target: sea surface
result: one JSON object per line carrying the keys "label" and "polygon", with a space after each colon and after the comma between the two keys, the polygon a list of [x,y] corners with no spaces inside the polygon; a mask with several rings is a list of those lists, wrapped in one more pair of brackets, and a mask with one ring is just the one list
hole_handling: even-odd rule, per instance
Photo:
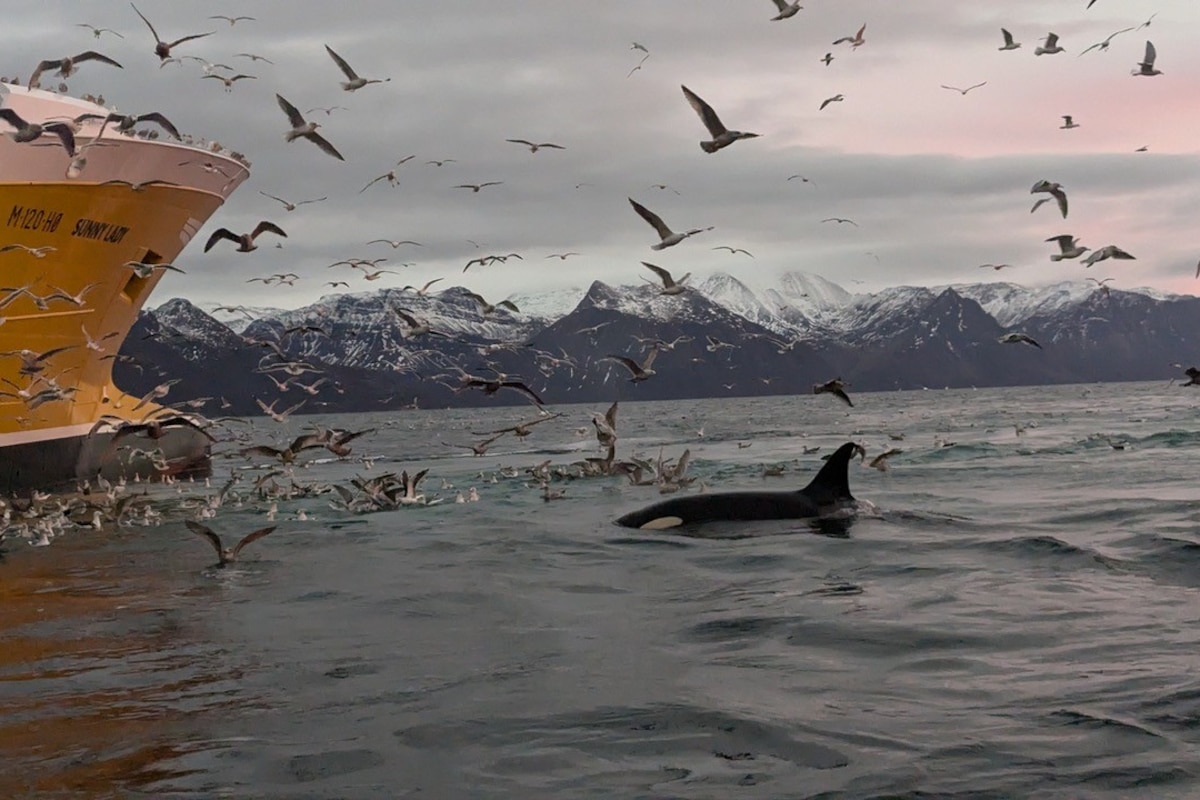
{"label": "sea surface", "polygon": [[[455,446],[533,414],[516,407],[315,417],[228,427],[249,442],[282,445],[312,423],[379,430],[356,441],[351,459],[312,464],[271,480],[310,485],[428,467],[424,490],[442,504],[358,515],[329,505],[330,494],[278,500],[275,532],[247,547],[236,564],[218,570],[213,549],[183,526],[188,500],[213,495],[234,471],[244,477],[209,524],[229,541],[265,524],[269,503],[251,490],[265,457],[217,457],[212,481],[149,487],[162,525],[67,530],[42,548],[9,537],[0,567],[0,798],[1180,798],[1200,796],[1200,391],[1161,383],[854,394],[851,409],[829,395],[620,404],[618,457],[676,458],[690,449],[692,490],[797,489],[820,468],[821,458],[849,439],[865,443],[869,458],[897,446],[888,472],[852,462],[851,490],[872,506],[844,525],[814,527],[804,520],[722,525],[683,533],[630,531],[612,524],[618,514],[661,499],[658,489],[615,477],[554,481],[565,497],[546,502],[527,474],[503,478],[500,467],[560,466],[600,453],[589,420],[605,406],[567,406],[523,441],[505,435],[481,458]],[[784,465],[783,476],[763,477],[766,465]]]}

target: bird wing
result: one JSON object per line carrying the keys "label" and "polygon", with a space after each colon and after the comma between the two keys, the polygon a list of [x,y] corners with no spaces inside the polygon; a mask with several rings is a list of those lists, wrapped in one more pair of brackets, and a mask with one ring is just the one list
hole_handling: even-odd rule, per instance
{"label": "bird wing", "polygon": [[140,18],[142,19],[151,31],[156,40],[156,42],[161,41],[159,36],[150,22],[131,2],[131,5]]}
{"label": "bird wing", "polygon": [[243,548],[253,542],[266,536],[275,530],[277,526],[271,526],[256,530],[246,536],[233,547],[231,554],[231,560],[236,557]]}
{"label": "bird wing", "polygon": [[54,122],[43,124],[43,130],[57,136],[70,157],[74,158],[76,154],[74,135],[69,125],[65,123]]}
{"label": "bird wing", "polygon": [[265,231],[271,232],[287,238],[287,234],[280,227],[273,223],[264,220],[259,222],[257,226],[253,230],[251,234],[251,239],[256,239],[259,235]]}
{"label": "bird wing", "polygon": [[540,406],[545,405],[544,401],[529,387],[524,382],[518,381],[501,381],[501,387],[512,389],[522,393],[533,399],[536,404]]}
{"label": "bird wing", "polygon": [[521,139],[506,139],[507,142],[521,144],[531,148],[535,146],[533,142],[527,140]]}
{"label": "bird wing", "polygon": [[200,523],[190,519],[185,521],[185,525],[194,533],[203,537],[208,540],[218,554],[218,557],[222,557],[222,545],[220,537],[211,529]]}
{"label": "bird wing", "polygon": [[681,85],[681,89],[689,103],[698,114],[712,137],[717,137],[728,131],[721,122],[712,107],[685,86]]}
{"label": "bird wing", "polygon": [[343,156],[338,152],[336,148],[319,134],[314,132],[304,135],[309,139],[315,143],[324,152],[340,160],[345,160]]}
{"label": "bird wing", "polygon": [[419,325],[418,320],[410,314],[401,309],[394,308],[390,309],[405,322],[412,327],[418,327]]}
{"label": "bird wing", "polygon": [[1049,33],[1045,40],[1044,46],[1047,48],[1053,48],[1056,44],[1058,40],[1058,35],[1054,33]]}
{"label": "bird wing", "polygon": [[205,37],[213,34],[216,31],[185,36],[168,44],[168,49],[173,48],[178,45],[187,41]]}
{"label": "bird wing", "polygon": [[17,112],[10,108],[0,108],[0,118],[8,122],[15,127],[20,128],[25,128],[28,124]]}
{"label": "bird wing", "polygon": [[1054,236],[1044,240],[1047,242],[1057,242],[1062,250],[1065,250],[1071,246],[1075,239],[1075,237],[1068,234]]}
{"label": "bird wing", "polygon": [[670,288],[676,284],[669,272],[665,269],[647,262],[642,261],[641,264],[650,269],[658,275],[664,284],[664,288]]}
{"label": "bird wing", "polygon": [[219,228],[211,234],[204,248],[204,252],[208,252],[219,240],[226,239],[240,243],[241,237],[226,228]]}
{"label": "bird wing", "polygon": [[1001,28],[1003,38],[1006,45],[1010,45],[1014,43],[1014,40],[1012,35],[1007,29]]}
{"label": "bird wing", "polygon": [[341,57],[326,44],[325,48],[327,52],[349,80],[356,80],[360,78],[346,61]]}
{"label": "bird wing", "polygon": [[1050,201],[1052,198],[1046,197],[1037,200],[1032,207],[1030,213],[1034,212],[1042,205]]}
{"label": "bird wing", "polygon": [[853,403],[845,391],[840,388],[834,388],[827,391],[829,391],[842,400],[849,406],[853,407]]}
{"label": "bird wing", "polygon": [[606,360],[614,360],[623,364],[633,375],[637,375],[643,371],[640,365],[636,363],[633,359],[624,356],[608,354],[603,358]]}
{"label": "bird wing", "polygon": [[1147,39],[1145,51],[1144,63],[1146,67],[1153,68],[1156,57],[1156,50],[1153,44]]}
{"label": "bird wing", "polygon": [[1066,193],[1061,189],[1054,189],[1049,193],[1056,199],[1063,217],[1066,218],[1068,214],[1068,203]]}
{"label": "bird wing", "polygon": [[297,108],[280,95],[276,93],[277,102],[287,117],[293,128],[298,128],[305,125],[306,121]]}
{"label": "bird wing", "polygon": [[[631,198],[627,198],[636,212],[657,231],[661,238],[665,239],[673,234],[660,217],[635,201]],[[0,109],[1,112],[7,109]]]}
{"label": "bird wing", "polygon": [[497,307],[504,307],[514,312],[519,312],[519,308],[510,300],[505,299],[496,304]]}
{"label": "bird wing", "polygon": [[787,10],[788,6],[786,0],[773,0],[773,2],[779,12],[783,12]]}
{"label": "bird wing", "polygon": [[659,351],[656,346],[649,352],[641,366],[642,371],[648,371],[651,367],[657,357]]}
{"label": "bird wing", "polygon": [[72,60],[77,63],[82,61],[93,60],[102,62],[119,68],[123,68],[121,64],[114,60],[104,55],[94,51],[86,51],[75,56]]}

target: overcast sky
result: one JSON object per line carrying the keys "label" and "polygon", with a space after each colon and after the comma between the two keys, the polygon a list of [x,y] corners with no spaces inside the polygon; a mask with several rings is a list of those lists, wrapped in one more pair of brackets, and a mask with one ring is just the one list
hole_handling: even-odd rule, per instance
{"label": "overcast sky", "polygon": [[[38,61],[95,49],[123,63],[122,71],[92,61],[70,80],[71,94],[103,94],[108,104],[128,112],[161,111],[181,129],[241,151],[252,161],[251,176],[176,261],[188,274],[168,274],[154,297],[298,307],[334,290],[324,282],[345,279],[356,292],[446,277],[441,286],[465,284],[494,301],[538,287],[639,282],[644,259],[676,272],[772,273],[795,269],[818,274],[857,292],[897,285],[1007,280],[1032,285],[1086,277],[1115,277],[1114,285],[1195,294],[1200,227],[1200,2],[1191,0],[1067,0],[808,0],[799,15],[776,23],[771,0],[418,0],[334,3],[305,0],[198,3],[145,0],[138,6],[167,41],[208,30],[216,33],[175,49],[257,77],[237,82],[229,94],[193,60],[159,67],[150,32],[127,2],[55,0],[8,12],[2,74],[27,78]],[[276,91],[301,108],[345,106],[310,115],[347,160],[339,163],[306,141],[283,142],[288,125],[274,98]],[[728,127],[760,134],[709,156],[697,144],[707,133],[680,91],[681,83],[709,102]],[[1078,262],[1051,263],[1046,238],[1066,232],[1093,248],[1115,243],[1138,258],[1085,268]],[[221,246],[204,255],[202,243],[217,226],[249,231],[261,218],[276,222],[290,234],[280,250],[268,234],[250,255]],[[674,229],[716,227],[658,254],[648,249],[658,236],[629,208],[628,196],[653,209]],[[1071,200],[1066,221],[1050,203],[1031,215],[1031,186],[1041,178],[1063,183]],[[386,257],[400,274],[367,283],[358,270],[325,266],[344,257]],[[329,44],[364,77],[391,79],[350,94],[323,46]],[[1148,39],[1155,43],[1162,76],[1132,77]],[[246,284],[247,278],[291,271],[303,276],[293,288]],[[511,251],[525,258],[461,272],[468,259]],[[1053,30],[1067,52],[1035,57],[1034,48]],[[259,191],[294,200],[329,197],[289,213]],[[867,23],[863,47],[830,44]],[[506,138],[553,142],[567,149],[530,151]],[[366,245],[373,238],[417,239],[424,247]],[[1144,24],[1114,37],[1108,50],[1081,51],[1120,29]],[[1010,30],[1022,48],[1002,53],[1000,27]],[[399,185],[364,185],[395,167]],[[254,16],[235,25],[206,17],[217,13]],[[503,181],[476,194],[454,184]],[[113,29],[98,39],[76,22]],[[755,258],[711,248],[722,245],[748,249]],[[977,268],[983,263],[1011,263],[1002,273]],[[983,83],[965,95],[942,87]],[[851,218],[858,226],[820,222],[831,216]],[[818,111],[823,100],[839,93],[845,99]],[[564,261],[546,255],[567,250],[580,253]],[[275,65],[232,55],[258,53]],[[1080,127],[1060,130],[1064,113]]]}

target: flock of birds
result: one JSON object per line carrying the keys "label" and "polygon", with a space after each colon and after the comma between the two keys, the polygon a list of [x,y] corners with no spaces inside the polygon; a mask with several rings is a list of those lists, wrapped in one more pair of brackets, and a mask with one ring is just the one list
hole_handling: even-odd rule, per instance
{"label": "flock of birds", "polygon": [[[112,451],[127,447],[130,457],[149,459],[159,480],[174,481],[171,465],[161,450],[140,450],[120,443],[134,434],[156,441],[174,427],[193,428],[216,443],[235,442],[234,455],[270,459],[249,496],[241,497],[238,474],[218,492],[189,501],[187,527],[213,544],[222,566],[235,560],[242,548],[274,531],[274,526],[257,529],[228,549],[217,533],[203,523],[228,501],[253,499],[277,506],[281,499],[327,495],[333,508],[360,513],[440,503],[443,499],[420,491],[427,471],[354,478],[348,484],[304,484],[296,479],[295,469],[304,465],[302,454],[319,450],[344,461],[353,458],[350,442],[372,431],[314,429],[283,446],[250,443],[237,436],[218,440],[194,404],[187,411],[168,406],[137,422],[103,418],[92,433],[109,432]],[[43,493],[4,504],[0,536],[18,534],[43,544],[66,527],[157,521],[150,496],[129,492],[127,481],[84,483],[75,499],[62,499]],[[524,470],[528,481],[548,502],[565,495],[551,483],[560,479],[623,475],[636,485],[656,485],[661,492],[679,491],[694,482],[686,473],[691,454],[687,449],[675,460],[617,457],[616,401],[605,414],[594,414],[590,423],[603,454],[557,468],[547,461]],[[53,135],[69,156],[68,178],[85,176],[87,145],[74,140],[84,120],[103,119],[103,127],[128,135],[158,136],[138,127],[150,123],[174,139],[185,139],[160,112],[132,115],[116,112],[38,121],[25,120],[9,108],[0,108],[0,118],[10,126],[9,136],[22,144]],[[442,443],[481,456],[503,436],[528,437],[536,425],[558,417],[520,376],[472,374],[458,367],[456,391],[477,389],[491,395],[503,389],[521,393],[538,409],[538,417],[477,435],[486,437],[474,444]],[[162,66],[194,61],[204,68],[203,78],[221,81],[226,91],[258,77],[178,51],[181,46],[217,34],[211,30],[164,41],[150,20],[131,3],[153,38],[153,51]],[[339,105],[302,110],[277,92],[281,136],[287,143],[306,142],[330,158],[346,161],[339,149],[324,136],[314,114],[332,115]],[[339,387],[323,376],[309,385],[299,382],[302,376],[321,372],[318,366],[290,357],[280,343],[294,331],[285,331],[279,342],[251,341],[270,350],[259,365],[281,391],[296,387],[310,395]],[[44,402],[69,401],[71,392],[45,373],[58,349],[40,353],[25,350],[0,354],[22,359],[22,371],[33,383],[0,395],[22,399],[31,410]],[[698,141],[702,152],[712,155],[760,134],[727,127],[711,104],[682,84],[682,98],[695,112],[707,138]],[[714,225],[673,229],[656,212],[629,196],[631,210],[654,231],[653,251],[665,250],[714,229]],[[65,81],[87,63],[123,69],[120,62],[90,49],[72,56],[43,60],[32,71],[28,84],[35,87],[50,73]],[[264,233],[287,239],[284,228],[265,218],[247,233],[218,227],[204,244],[206,253],[225,240],[234,244],[238,253],[254,253]],[[672,349],[669,343],[654,341],[640,354],[607,353],[597,359],[622,365],[634,384],[653,378],[656,357]],[[343,92],[355,92],[391,79],[361,76],[347,59],[325,44]],[[1030,194],[1046,194],[1034,203],[1031,214],[1052,201],[1063,219],[1069,215],[1066,187],[1043,178],[1034,184]],[[411,310],[397,306],[390,308],[410,338],[445,336]],[[687,274],[677,279],[660,265],[642,262],[661,285],[659,295],[676,296],[690,290]],[[1051,261],[1078,259],[1091,250],[1069,233],[1046,238],[1059,246]],[[368,282],[395,272],[378,267],[388,259],[349,258],[330,265],[360,269]],[[1109,259],[1134,259],[1126,250],[1112,244],[1091,251],[1082,262],[1086,268]],[[1138,77],[1159,77],[1155,46],[1147,40],[1143,57],[1131,74]],[[815,394],[830,394],[852,408],[847,383],[838,377],[812,387]],[[519,311],[511,299],[490,303],[477,293],[470,293],[482,319],[500,308]],[[567,149],[563,144],[516,137],[504,140],[531,152]],[[287,213],[329,199],[325,196],[294,201],[260,190]],[[360,194],[381,183],[398,184],[397,169],[416,156],[408,156],[361,187]],[[287,423],[305,401],[277,412],[275,401],[258,405],[275,423]],[[867,45],[865,25],[831,43],[854,51]],[[517,252],[472,258],[462,269],[524,259]],[[774,23],[789,20],[803,10],[799,3],[774,0]],[[1065,53],[1057,35],[1050,32],[1033,52],[1038,57]],[[129,263],[128,267],[143,278],[158,269],[182,271],[174,265]],[[75,295],[63,292],[37,299],[83,306],[85,291]],[[0,299],[0,311],[20,296],[36,297],[25,287],[10,287]],[[139,406],[165,399],[173,382],[166,381],[144,397]],[[1115,36],[1149,26],[1150,21],[1119,31],[1084,51],[1107,50]],[[423,246],[417,241],[377,238],[367,244],[386,244],[392,249]],[[476,194],[504,182],[495,180],[452,186]],[[1026,334],[1014,331],[998,341],[1042,347]],[[280,273],[249,280],[293,284],[299,275]],[[1015,51],[1023,45],[1002,28],[1000,51]],[[95,37],[124,35],[114,30],[80,22]],[[901,451],[888,448],[870,465],[885,470],[889,458]],[[986,80],[966,87],[942,86],[963,96],[986,85]],[[635,41],[630,49],[644,53],[631,75],[651,57],[649,49]],[[250,16],[214,16],[233,25],[256,21]],[[819,111],[846,99],[840,92],[821,101]],[[821,222],[858,227],[853,219],[831,216]],[[405,286],[415,295],[427,295],[438,277],[421,287]],[[712,247],[753,258],[748,250],[724,245]],[[444,157],[424,162],[437,169],[456,160]],[[462,503],[479,498],[476,488],[455,498]],[[1188,368],[1189,385],[1200,385],[1200,371]],[[237,53],[233,56],[272,63],[257,53]],[[562,261],[580,254],[570,251],[545,255]],[[1112,278],[1092,279],[1106,295]],[[709,351],[732,346],[709,337]],[[1063,129],[1079,127],[1072,116],[1064,115]],[[103,351],[103,340],[88,339],[87,347]],[[835,57],[832,50],[819,60],[828,67]],[[1004,269],[1008,264],[984,264],[981,268]],[[331,281],[330,286],[349,286],[345,281]]]}

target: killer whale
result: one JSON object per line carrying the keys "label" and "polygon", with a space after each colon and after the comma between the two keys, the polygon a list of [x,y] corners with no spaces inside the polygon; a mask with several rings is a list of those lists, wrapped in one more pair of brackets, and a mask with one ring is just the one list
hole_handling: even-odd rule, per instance
{"label": "killer whale", "polygon": [[675,497],[623,515],[615,523],[625,527],[649,530],[658,530],[706,522],[793,519],[821,517],[856,504],[848,485],[848,464],[854,456],[863,452],[862,446],[848,441],[834,453],[807,486],[797,491],[751,491],[720,493],[706,493]]}

